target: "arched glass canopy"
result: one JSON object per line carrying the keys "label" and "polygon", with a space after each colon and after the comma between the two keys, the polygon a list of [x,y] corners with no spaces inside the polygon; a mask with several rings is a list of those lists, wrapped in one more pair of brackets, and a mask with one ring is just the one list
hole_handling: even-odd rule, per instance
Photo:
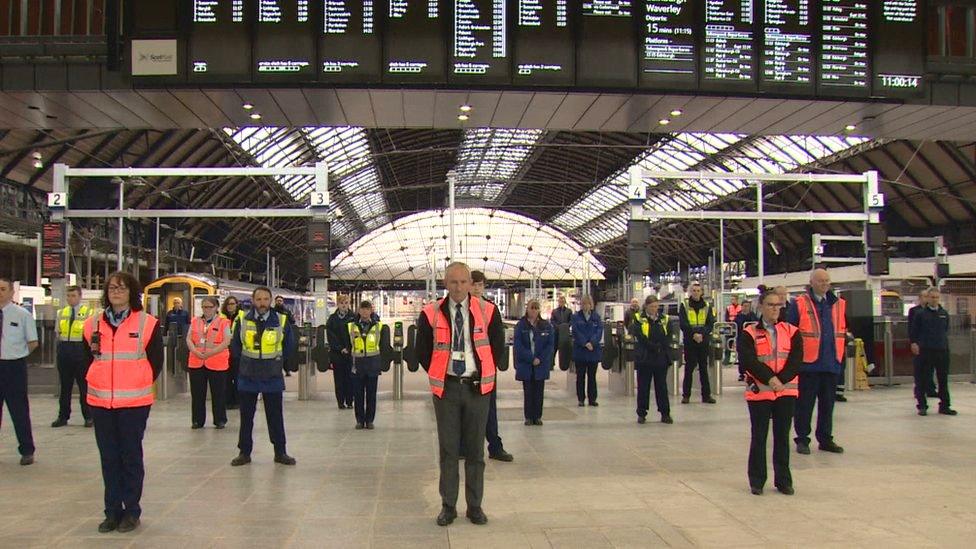
{"label": "arched glass canopy", "polygon": [[[467,262],[472,268],[484,271],[489,280],[582,280],[587,274],[591,280],[602,280],[605,268],[586,248],[562,232],[528,217],[506,211],[481,208],[467,208],[455,210],[455,237],[459,250],[456,259]],[[407,216],[373,230],[353,243],[333,260],[332,271],[333,277],[345,280],[425,280],[435,264],[438,279],[448,261],[449,215],[447,210],[431,210]]]}

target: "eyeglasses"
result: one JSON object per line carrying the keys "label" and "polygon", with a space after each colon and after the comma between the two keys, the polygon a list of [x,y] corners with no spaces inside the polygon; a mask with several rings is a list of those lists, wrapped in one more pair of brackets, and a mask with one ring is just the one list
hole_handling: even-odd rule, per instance
{"label": "eyeglasses", "polygon": [[111,285],[106,289],[110,292],[123,292],[128,290],[127,286],[121,285]]}
{"label": "eyeglasses", "polygon": [[213,309],[216,307],[213,305],[202,305],[202,308],[205,309]]}

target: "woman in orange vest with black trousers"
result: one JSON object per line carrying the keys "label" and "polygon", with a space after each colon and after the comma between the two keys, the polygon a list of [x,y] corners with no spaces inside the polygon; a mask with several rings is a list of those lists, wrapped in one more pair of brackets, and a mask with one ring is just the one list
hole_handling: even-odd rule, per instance
{"label": "woman in orange vest with black trousers", "polygon": [[189,352],[188,363],[191,397],[192,429],[201,429],[206,421],[206,391],[209,382],[212,404],[212,412],[215,429],[223,429],[227,421],[225,388],[226,390],[226,378],[230,364],[231,320],[223,317],[218,313],[219,303],[217,297],[207,296],[201,300],[202,315],[193,317],[186,339]]}
{"label": "woman in orange vest with black trousers", "polygon": [[738,339],[739,360],[746,373],[747,386],[745,394],[751,421],[751,441],[748,465],[748,476],[752,494],[761,496],[767,477],[766,444],[771,418],[773,425],[773,453],[774,485],[782,494],[793,495],[794,491],[789,465],[789,438],[798,393],[797,377],[802,361],[802,343],[798,328],[788,323],[778,321],[780,310],[785,305],[781,296],[760,285],[760,322],[744,328]]}
{"label": "woman in orange vest with black trousers", "polygon": [[87,400],[91,410],[96,440],[100,455],[104,485],[105,519],[98,527],[99,532],[130,532],[139,526],[141,513],[140,502],[145,474],[142,443],[151,406],[154,400],[154,381],[163,368],[163,343],[157,319],[143,310],[140,299],[143,287],[135,277],[125,272],[116,272],[108,277],[102,298],[103,314],[88,318],[83,335],[93,359],[87,374]]}

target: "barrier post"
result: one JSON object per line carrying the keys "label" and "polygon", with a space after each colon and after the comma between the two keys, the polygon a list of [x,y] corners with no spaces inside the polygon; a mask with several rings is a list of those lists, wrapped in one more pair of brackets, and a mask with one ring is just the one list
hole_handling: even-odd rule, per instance
{"label": "barrier post", "polygon": [[891,319],[886,317],[884,320],[884,346],[885,368],[886,386],[893,386],[893,371],[894,367],[893,362],[893,336]]}

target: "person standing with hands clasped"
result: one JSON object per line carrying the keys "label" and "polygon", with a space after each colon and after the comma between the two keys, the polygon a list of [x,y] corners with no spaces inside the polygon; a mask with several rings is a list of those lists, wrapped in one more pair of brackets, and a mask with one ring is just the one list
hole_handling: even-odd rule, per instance
{"label": "person standing with hands clasped", "polygon": [[216,429],[223,429],[227,423],[226,402],[225,398],[226,382],[225,378],[230,365],[231,321],[218,314],[219,303],[217,297],[207,296],[201,300],[202,315],[192,319],[186,340],[189,352],[188,363],[191,391],[192,429],[201,429],[206,421],[206,394],[208,382],[210,387],[214,425]]}
{"label": "person standing with hands clasped", "polygon": [[85,427],[93,427],[87,400],[87,387],[85,381],[89,364],[83,336],[84,326],[87,319],[96,313],[90,306],[81,304],[82,291],[79,286],[69,286],[66,290],[67,305],[59,311],[57,320],[57,366],[60,381],[59,412],[57,419],[51,424],[52,429],[67,425],[71,412],[71,401],[73,385],[78,383],[80,405]]}
{"label": "person standing with hands clasped", "polygon": [[524,393],[524,409],[525,425],[543,425],[542,416],[545,382],[550,376],[550,365],[553,359],[555,336],[553,326],[540,317],[541,305],[537,299],[532,299],[528,302],[525,316],[517,323],[514,333],[514,352],[516,376],[516,381],[522,381]]}
{"label": "person standing with hands clasped", "polygon": [[751,440],[748,464],[748,478],[752,494],[761,496],[767,477],[766,446],[770,420],[773,425],[773,453],[774,483],[778,491],[787,495],[795,494],[789,464],[789,435],[798,394],[797,379],[803,356],[802,338],[798,329],[789,323],[778,321],[780,309],[784,306],[781,296],[771,291],[764,291],[759,298],[761,317],[760,323],[747,325],[738,339],[738,354],[748,382],[745,394],[751,421]]}
{"label": "person standing with hands clasped", "polygon": [[329,317],[326,324],[326,332],[329,345],[330,362],[333,372],[335,391],[339,409],[350,409],[354,407],[354,397],[353,382],[351,378],[351,370],[352,358],[350,352],[347,325],[355,320],[355,314],[350,308],[350,297],[346,295],[339,295],[337,299],[337,308]]}
{"label": "person standing with hands clasped", "polygon": [[602,350],[603,324],[601,318],[594,310],[593,297],[588,294],[582,297],[581,310],[574,314],[572,319],[573,359],[576,370],[576,386],[578,406],[583,407],[588,399],[589,406],[598,406],[597,399],[598,394],[596,378],[598,364],[602,358]]}
{"label": "person standing with hands clasped", "polygon": [[712,404],[717,403],[711,395],[708,367],[709,359],[709,342],[715,321],[715,316],[712,306],[703,298],[703,289],[699,283],[695,282],[689,286],[688,292],[691,296],[681,304],[679,310],[680,325],[684,336],[684,370],[681,403],[689,403],[693,380],[694,369],[698,368],[702,402]]}
{"label": "person standing with hands clasped", "polygon": [[[230,352],[229,365],[225,381],[225,393],[226,409],[238,409],[239,403],[237,388],[237,379],[239,368],[240,356]],[[237,298],[233,296],[229,296],[225,298],[221,311],[222,317],[230,321],[231,325],[230,330],[233,335],[237,324],[244,316],[245,312],[240,306]]]}
{"label": "person standing with hands clasped", "polygon": [[665,314],[661,314],[657,296],[650,295],[645,298],[643,311],[636,317],[634,322],[628,329],[635,340],[635,362],[637,373],[637,412],[639,424],[644,424],[649,406],[650,388],[653,381],[657,408],[661,416],[661,423],[672,424],[673,420],[670,415],[670,407],[667,389],[667,372],[671,363],[670,350],[672,337],[669,333],[669,317]]}
{"label": "person standing with hands clasped", "polygon": [[6,402],[19,445],[18,449],[21,456],[20,465],[26,466],[34,463],[35,448],[32,435],[27,388],[28,388],[26,357],[39,346],[35,320],[27,310],[13,303],[13,282],[8,278],[0,277],[0,415],[4,402]]}
{"label": "person standing with hands clasped", "polygon": [[348,349],[351,349],[352,363],[351,369],[356,420],[356,429],[374,429],[374,422],[376,411],[376,401],[378,378],[381,374],[383,357],[389,357],[391,352],[389,327],[378,321],[374,320],[372,303],[368,301],[362,301],[359,305],[359,316],[355,321],[347,324]]}
{"label": "person standing with hands clasped", "polygon": [[938,382],[939,414],[954,416],[958,413],[950,407],[950,398],[948,386],[949,356],[948,342],[949,316],[940,303],[940,290],[936,287],[930,287],[926,292],[926,307],[914,313],[909,330],[912,352],[917,358],[915,365],[915,393],[917,404],[918,415],[923,416],[927,415],[927,393],[933,370],[935,371]]}

